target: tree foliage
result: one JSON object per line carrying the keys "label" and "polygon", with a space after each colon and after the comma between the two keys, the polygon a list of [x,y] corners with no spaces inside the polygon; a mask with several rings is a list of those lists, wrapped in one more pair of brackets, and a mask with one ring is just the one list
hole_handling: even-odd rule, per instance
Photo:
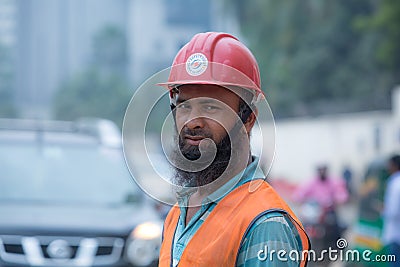
{"label": "tree foliage", "polygon": [[372,109],[389,108],[390,91],[399,80],[399,54],[400,6],[397,0],[337,0],[333,1],[306,0],[302,1],[280,0],[226,0],[227,5],[233,8],[240,20],[242,32],[258,60],[265,90],[273,110],[278,117],[301,115],[315,115],[323,113],[356,111]]}
{"label": "tree foliage", "polygon": [[127,57],[126,52],[126,41],[124,33],[119,29],[108,25],[93,37],[93,54],[91,63],[85,71],[73,77],[65,83],[57,93],[54,103],[55,115],[57,119],[72,120],[81,117],[99,117],[113,120],[121,127],[125,109],[129,102],[131,94],[127,81],[126,76]]}
{"label": "tree foliage", "polygon": [[394,70],[394,74],[398,77],[400,76],[400,50],[399,46],[400,42],[400,2],[396,0],[382,0],[372,15],[359,18],[358,23],[359,29],[367,33],[370,32],[379,36],[378,47],[376,54],[379,63],[381,64],[390,71]]}
{"label": "tree foliage", "polygon": [[130,99],[130,94],[127,90],[127,85],[121,78],[116,75],[106,75],[102,74],[96,69],[91,69],[75,77],[67,83],[59,91],[55,100],[56,110],[56,118],[66,120],[73,120],[82,117],[99,117],[112,120],[121,126],[125,109]]}

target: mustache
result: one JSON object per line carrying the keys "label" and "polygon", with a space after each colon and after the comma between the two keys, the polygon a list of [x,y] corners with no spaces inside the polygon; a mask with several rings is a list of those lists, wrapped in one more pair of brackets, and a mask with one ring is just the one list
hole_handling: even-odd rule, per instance
{"label": "mustache", "polygon": [[194,136],[198,137],[211,138],[212,140],[213,135],[207,131],[201,128],[196,129],[192,129],[185,127],[183,128],[182,129],[180,134],[181,138],[183,136]]}

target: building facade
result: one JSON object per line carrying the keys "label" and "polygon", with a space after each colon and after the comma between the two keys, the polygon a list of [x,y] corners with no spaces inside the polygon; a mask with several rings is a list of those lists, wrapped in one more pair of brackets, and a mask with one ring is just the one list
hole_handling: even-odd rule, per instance
{"label": "building facade", "polygon": [[238,28],[233,17],[223,11],[222,0],[215,1],[207,0],[202,1],[188,0],[101,0],[7,0],[13,1],[16,13],[12,20],[18,26],[10,31],[14,34],[17,59],[16,74],[15,102],[21,117],[52,118],[52,102],[56,91],[61,89],[62,84],[89,67],[93,58],[94,36],[105,27],[110,26],[118,28],[125,34],[127,42],[127,49],[126,53],[128,58],[124,73],[131,83],[133,88],[126,88],[131,91],[151,75],[169,65],[179,48],[191,38],[196,32],[214,30],[228,31],[237,34]]}

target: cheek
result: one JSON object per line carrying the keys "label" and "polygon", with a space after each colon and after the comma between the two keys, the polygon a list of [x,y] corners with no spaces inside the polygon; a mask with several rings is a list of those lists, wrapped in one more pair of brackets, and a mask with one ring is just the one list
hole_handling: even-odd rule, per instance
{"label": "cheek", "polygon": [[175,121],[176,129],[178,133],[179,135],[183,129],[188,122],[190,122],[189,117],[188,115],[183,112],[176,112],[175,117]]}
{"label": "cheek", "polygon": [[180,116],[177,114],[176,113],[175,120],[176,129],[178,132],[179,133],[183,127],[185,121],[186,120],[181,117],[183,116]]}
{"label": "cheek", "polygon": [[209,129],[212,133],[214,141],[217,143],[219,143],[228,133],[233,127],[234,123],[229,123],[225,121],[223,123],[212,120],[210,120],[207,124]]}

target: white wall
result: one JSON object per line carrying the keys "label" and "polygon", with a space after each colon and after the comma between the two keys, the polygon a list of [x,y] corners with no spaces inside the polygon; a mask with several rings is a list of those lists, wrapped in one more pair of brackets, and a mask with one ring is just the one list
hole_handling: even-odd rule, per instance
{"label": "white wall", "polygon": [[[366,165],[373,159],[377,157],[388,157],[391,153],[400,152],[400,114],[388,111],[376,111],[360,113],[323,116],[315,118],[301,118],[276,121],[276,151],[270,177],[275,178],[286,178],[294,182],[299,182],[312,177],[315,173],[315,169],[317,165],[326,163],[330,168],[332,174],[340,177],[344,165],[348,164],[352,169],[356,178],[364,174]],[[400,90],[395,90],[394,97],[399,98],[395,103],[400,103]],[[400,107],[394,106],[393,111],[400,111]]]}

